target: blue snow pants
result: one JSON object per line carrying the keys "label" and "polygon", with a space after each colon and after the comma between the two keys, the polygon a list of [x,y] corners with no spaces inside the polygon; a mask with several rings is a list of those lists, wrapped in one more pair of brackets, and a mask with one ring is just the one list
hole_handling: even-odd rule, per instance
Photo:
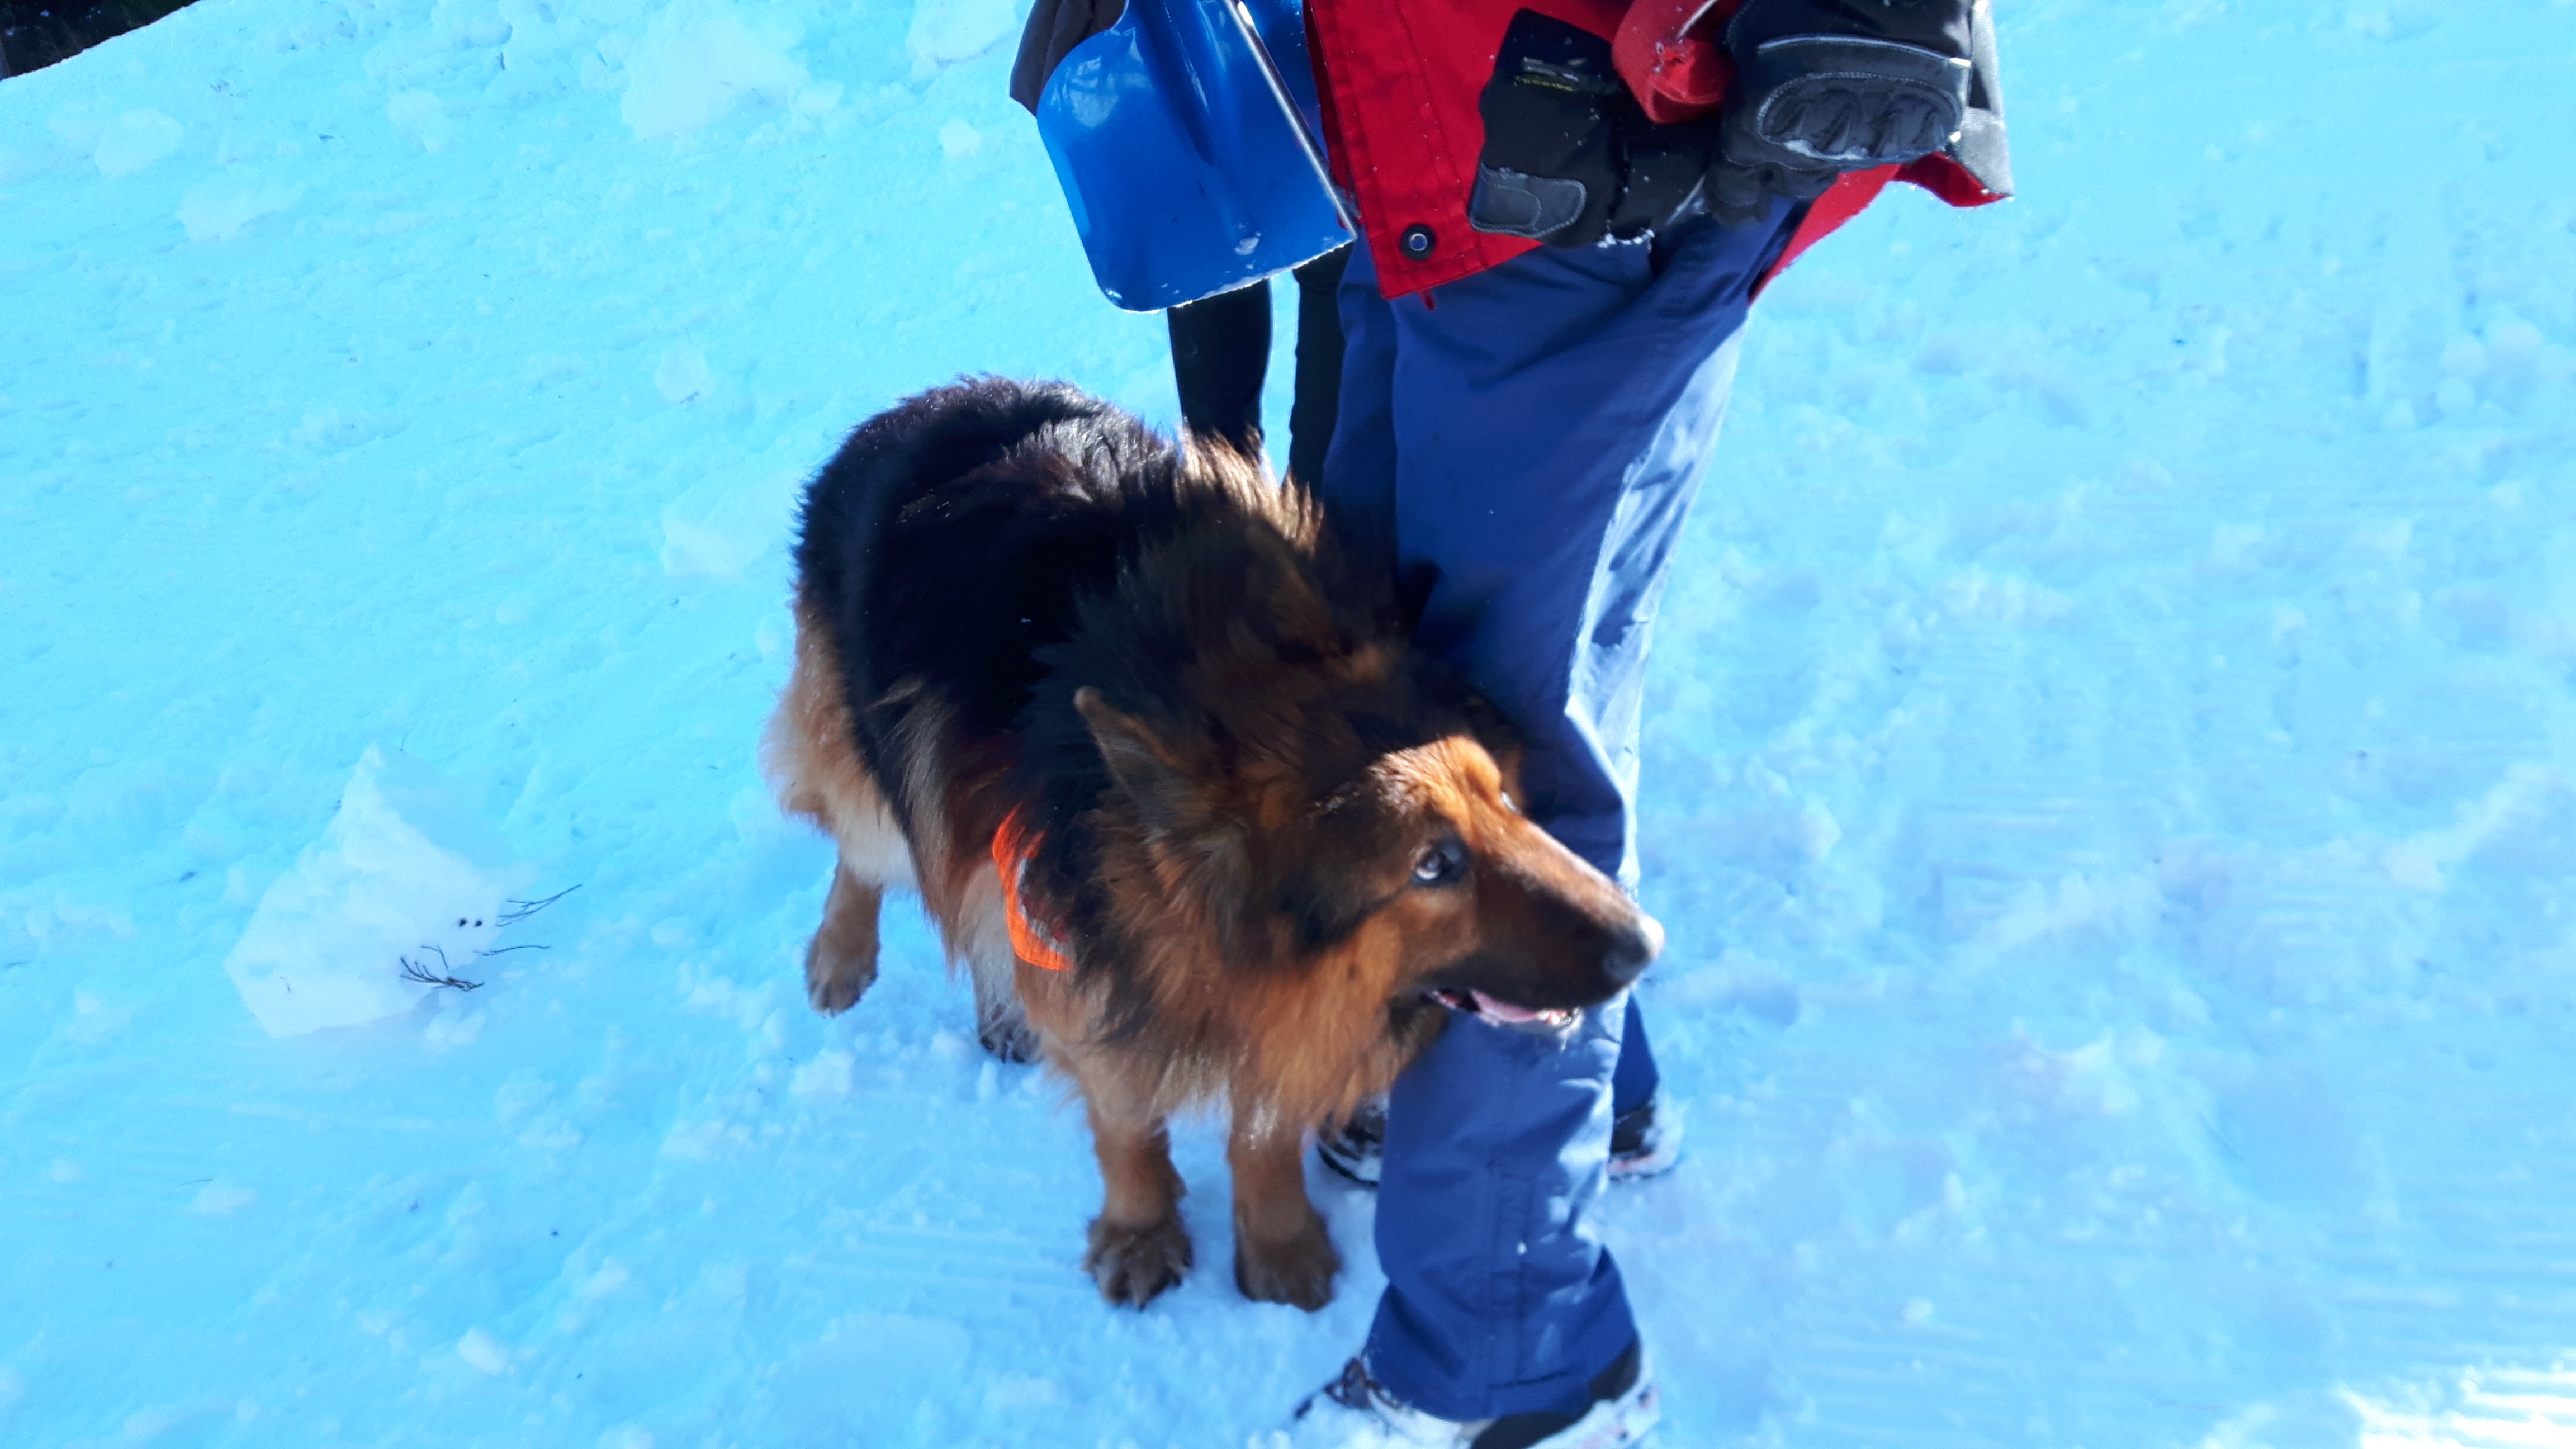
{"label": "blue snow pants", "polygon": [[[1340,414],[1320,484],[1340,524],[1393,553],[1401,589],[1420,605],[1419,643],[1456,665],[1516,720],[1528,744],[1521,807],[1572,849],[1634,890],[1638,718],[1649,630],[1686,509],[1713,454],[1752,288],[1790,235],[1785,204],[1765,225],[1731,228],[1701,217],[1659,241],[1536,251],[1418,298],[1385,300],[1364,241],[1355,248],[1339,295],[1346,340]],[[1588,1013],[1569,1036],[1539,1035],[1459,1014],[1391,1092],[1375,1236],[1388,1281],[1365,1351],[1371,1375],[1402,1400],[1456,1421],[1581,1406],[1590,1383],[1637,1335],[1618,1270],[1599,1238],[1593,1208],[1605,1185],[1615,1072],[1622,1108],[1651,1094],[1654,1074],[1641,1029],[1624,1073],[1620,1038],[1633,1006],[1624,995]]]}

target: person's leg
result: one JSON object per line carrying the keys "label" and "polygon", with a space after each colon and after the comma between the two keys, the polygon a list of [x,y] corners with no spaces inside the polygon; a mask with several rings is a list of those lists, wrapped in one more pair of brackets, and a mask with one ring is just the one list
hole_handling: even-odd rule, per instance
{"label": "person's leg", "polygon": [[1399,459],[1391,512],[1397,564],[1408,597],[1422,600],[1418,642],[1455,663],[1514,718],[1529,744],[1521,805],[1580,856],[1634,888],[1633,803],[1642,678],[1651,624],[1683,516],[1711,457],[1733,375],[1749,287],[1778,241],[1776,231],[1728,229],[1703,221],[1674,239],[1670,261],[1657,271],[1644,244],[1542,250],[1438,290],[1436,308],[1410,298],[1389,308],[1397,333],[1392,405]]}
{"label": "person's leg", "polygon": [[1262,443],[1261,398],[1272,334],[1269,286],[1263,282],[1169,309],[1166,314],[1175,376],[1184,422],[1194,433],[1226,439],[1240,449],[1257,455]]}
{"label": "person's leg", "polygon": [[1612,1083],[1612,1110],[1614,1117],[1627,1114],[1651,1101],[1660,1085],[1660,1078],[1646,1030],[1643,1011],[1632,996],[1625,1018]]}
{"label": "person's leg", "polygon": [[[1338,523],[1383,537],[1422,616],[1420,642],[1455,662],[1520,724],[1529,743],[1524,808],[1603,870],[1633,881],[1630,804],[1645,637],[1683,511],[1713,448],[1749,288],[1786,232],[1772,227],[1737,231],[1700,223],[1674,238],[1660,268],[1642,245],[1538,252],[1439,290],[1436,307],[1378,298],[1365,249],[1356,249],[1341,291],[1347,344],[1340,421],[1323,480]],[[1635,1338],[1616,1270],[1588,1223],[1608,1152],[1610,1079],[1625,999],[1591,1013],[1572,1043],[1560,1046],[1461,1016],[1393,1091],[1377,1223],[1388,1283],[1365,1358],[1388,1391],[1428,1411],[1461,1421],[1567,1407]]]}
{"label": "person's leg", "polygon": [[1376,1226],[1377,1251],[1390,1280],[1370,1332],[1366,1362],[1377,1381],[1410,1405],[1459,1422],[1580,1405],[1585,1384],[1636,1338],[1636,1329],[1617,1266],[1600,1241],[1593,1209],[1602,1190],[1612,1122],[1608,1088],[1626,997],[1583,1015],[1571,1038],[1538,1034],[1454,1012],[1429,1051],[1401,1076],[1390,1095]]}
{"label": "person's leg", "polygon": [[1363,241],[1345,252],[1345,270],[1336,292],[1343,365],[1336,396],[1335,423],[1315,490],[1343,544],[1390,573],[1395,569],[1395,509],[1398,476],[1394,400],[1396,337],[1392,305],[1379,294]]}
{"label": "person's leg", "polygon": [[1290,422],[1289,475],[1312,487],[1320,478],[1335,426],[1344,350],[1337,293],[1351,252],[1346,246],[1300,266],[1294,272],[1298,290],[1298,320],[1293,401]]}
{"label": "person's leg", "polygon": [[[1612,1133],[1609,1166],[1612,1183],[1633,1182],[1657,1175],[1676,1161],[1680,1120],[1659,1100],[1660,1076],[1645,1026],[1643,1002],[1630,995],[1611,1084]],[[1337,1129],[1318,1138],[1318,1155],[1324,1165],[1345,1177],[1372,1188],[1379,1184],[1387,1122],[1383,1098],[1366,1103]]]}

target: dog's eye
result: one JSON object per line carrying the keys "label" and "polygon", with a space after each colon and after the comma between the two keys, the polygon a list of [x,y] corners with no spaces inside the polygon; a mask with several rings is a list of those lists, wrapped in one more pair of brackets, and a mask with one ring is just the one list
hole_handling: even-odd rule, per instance
{"label": "dog's eye", "polygon": [[1461,875],[1467,862],[1467,853],[1456,841],[1443,841],[1426,848],[1417,859],[1412,872],[1414,882],[1419,885],[1432,886],[1448,884]]}

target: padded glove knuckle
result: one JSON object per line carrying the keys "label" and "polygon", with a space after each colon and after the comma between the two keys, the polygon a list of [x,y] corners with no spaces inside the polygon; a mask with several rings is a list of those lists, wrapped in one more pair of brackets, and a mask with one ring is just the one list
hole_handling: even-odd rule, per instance
{"label": "padded glove knuckle", "polygon": [[1712,195],[1757,186],[1790,199],[1810,199],[1843,172],[1906,163],[1936,152],[1956,151],[1977,107],[1995,104],[1980,97],[1976,58],[1981,45],[1991,51],[1991,27],[1975,0],[1749,0],[1728,22],[1724,38],[1738,70],[1724,113],[1720,168],[1735,173],[1723,187],[1712,179]]}

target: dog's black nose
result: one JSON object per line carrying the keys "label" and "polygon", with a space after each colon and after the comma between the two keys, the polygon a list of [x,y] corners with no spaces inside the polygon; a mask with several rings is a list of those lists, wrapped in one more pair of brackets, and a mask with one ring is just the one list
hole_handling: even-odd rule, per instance
{"label": "dog's black nose", "polygon": [[1615,986],[1623,988],[1635,980],[1660,953],[1664,939],[1663,929],[1653,918],[1640,914],[1635,929],[1615,932],[1604,954],[1603,965],[1604,973]]}

